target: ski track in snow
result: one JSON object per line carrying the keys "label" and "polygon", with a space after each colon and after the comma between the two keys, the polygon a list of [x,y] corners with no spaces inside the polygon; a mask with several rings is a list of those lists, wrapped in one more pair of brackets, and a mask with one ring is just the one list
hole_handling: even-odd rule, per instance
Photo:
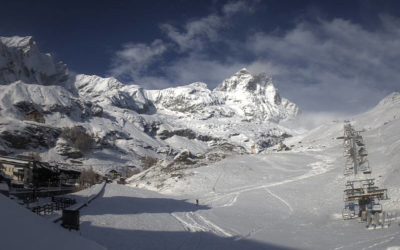
{"label": "ski track in snow", "polygon": [[264,189],[271,195],[280,201],[287,206],[290,211],[291,215],[294,211],[291,205],[285,200],[281,197],[277,195],[267,188]]}
{"label": "ski track in snow", "polygon": [[386,239],[382,241],[376,243],[368,247],[362,249],[362,250],[371,249],[383,244],[391,242],[394,238],[395,240],[395,237],[393,236],[388,239]]}
{"label": "ski track in snow", "polygon": [[225,230],[220,227],[204,217],[197,213],[191,212],[185,212],[182,217],[176,213],[171,214],[174,218],[180,222],[187,231],[194,232],[210,232],[219,236],[226,237],[233,237],[233,234],[232,234]]}
{"label": "ski track in snow", "polygon": [[354,243],[338,247],[333,250],[337,250],[349,248],[353,249],[355,246],[366,243],[371,242],[375,242],[378,240],[383,240],[367,247],[362,248],[363,250],[368,249],[370,249],[382,244],[388,243],[389,242],[396,238],[396,236],[400,234],[400,232],[396,232],[396,233],[391,234],[380,237],[368,239],[368,240],[359,241]]}
{"label": "ski track in snow", "polygon": [[266,228],[264,225],[263,227],[255,228],[254,228],[251,230],[246,234],[239,237],[235,238],[235,242],[236,241],[244,239],[249,238],[253,235],[265,229]]}

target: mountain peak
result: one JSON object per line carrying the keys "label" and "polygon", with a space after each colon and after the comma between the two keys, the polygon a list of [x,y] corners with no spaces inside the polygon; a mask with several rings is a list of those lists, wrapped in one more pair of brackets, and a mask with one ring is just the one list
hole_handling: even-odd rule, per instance
{"label": "mountain peak", "polygon": [[251,73],[246,69],[248,68],[243,68],[241,69],[233,75],[239,75],[250,74],[251,76]]}
{"label": "mountain peak", "polygon": [[27,36],[23,37],[17,36],[14,36],[10,37],[0,37],[0,42],[7,46],[7,47],[22,48],[23,48],[34,45],[35,44],[34,40],[32,36]]}
{"label": "mountain peak", "polygon": [[245,91],[246,92],[251,92],[257,94],[265,94],[266,88],[270,84],[273,88],[271,77],[267,76],[268,75],[264,73],[253,75],[245,68],[243,68],[237,72],[232,76],[224,80],[215,90],[230,92],[240,91],[241,92]]}

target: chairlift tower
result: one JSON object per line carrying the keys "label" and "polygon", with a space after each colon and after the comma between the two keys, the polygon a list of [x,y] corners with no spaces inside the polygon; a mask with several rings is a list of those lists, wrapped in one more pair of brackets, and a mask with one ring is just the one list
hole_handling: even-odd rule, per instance
{"label": "chairlift tower", "polygon": [[344,127],[344,136],[338,139],[343,139],[344,153],[345,160],[344,175],[346,179],[344,194],[344,198],[345,206],[342,212],[343,219],[350,219],[360,217],[362,221],[367,221],[368,213],[373,214],[382,212],[382,205],[380,204],[380,200],[388,199],[387,193],[387,189],[381,189],[375,185],[375,179],[371,177],[372,171],[367,158],[368,154],[361,132],[364,131],[356,131],[352,125],[348,122],[345,122]]}

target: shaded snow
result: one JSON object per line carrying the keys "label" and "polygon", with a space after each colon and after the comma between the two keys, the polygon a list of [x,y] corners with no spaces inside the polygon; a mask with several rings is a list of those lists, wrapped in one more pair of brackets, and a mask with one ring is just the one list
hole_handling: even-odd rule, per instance
{"label": "shaded snow", "polygon": [[0,219],[1,223],[0,228],[0,248],[10,250],[32,249],[49,250],[59,249],[66,250],[77,249],[87,250],[94,249],[92,250],[106,249],[98,244],[82,237],[76,233],[72,233],[49,221],[35,214],[18,204],[2,195],[0,195]]}

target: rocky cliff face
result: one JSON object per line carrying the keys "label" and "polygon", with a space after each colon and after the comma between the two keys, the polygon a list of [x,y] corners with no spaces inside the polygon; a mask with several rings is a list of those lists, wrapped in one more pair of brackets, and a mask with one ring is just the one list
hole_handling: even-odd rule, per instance
{"label": "rocky cliff face", "polygon": [[[104,166],[142,166],[149,157],[176,163],[181,157],[174,157],[182,151],[201,163],[191,162],[191,167],[207,163],[211,159],[222,159],[226,153],[236,152],[247,153],[256,153],[281,141],[291,133],[277,124],[280,121],[294,118],[299,111],[296,105],[281,97],[269,77],[262,75],[255,76],[243,69],[224,81],[215,90],[210,90],[205,83],[196,82],[188,85],[160,90],[146,90],[136,85],[126,85],[113,78],[84,75],[70,75],[65,65],[60,62],[55,62],[51,55],[41,53],[31,37],[0,37],[0,152],[10,154],[38,152],[44,160],[66,162],[75,157],[87,165]],[[80,128],[71,131],[78,131],[93,138],[90,149],[80,153],[80,149],[65,137],[65,130],[72,127]]]}

